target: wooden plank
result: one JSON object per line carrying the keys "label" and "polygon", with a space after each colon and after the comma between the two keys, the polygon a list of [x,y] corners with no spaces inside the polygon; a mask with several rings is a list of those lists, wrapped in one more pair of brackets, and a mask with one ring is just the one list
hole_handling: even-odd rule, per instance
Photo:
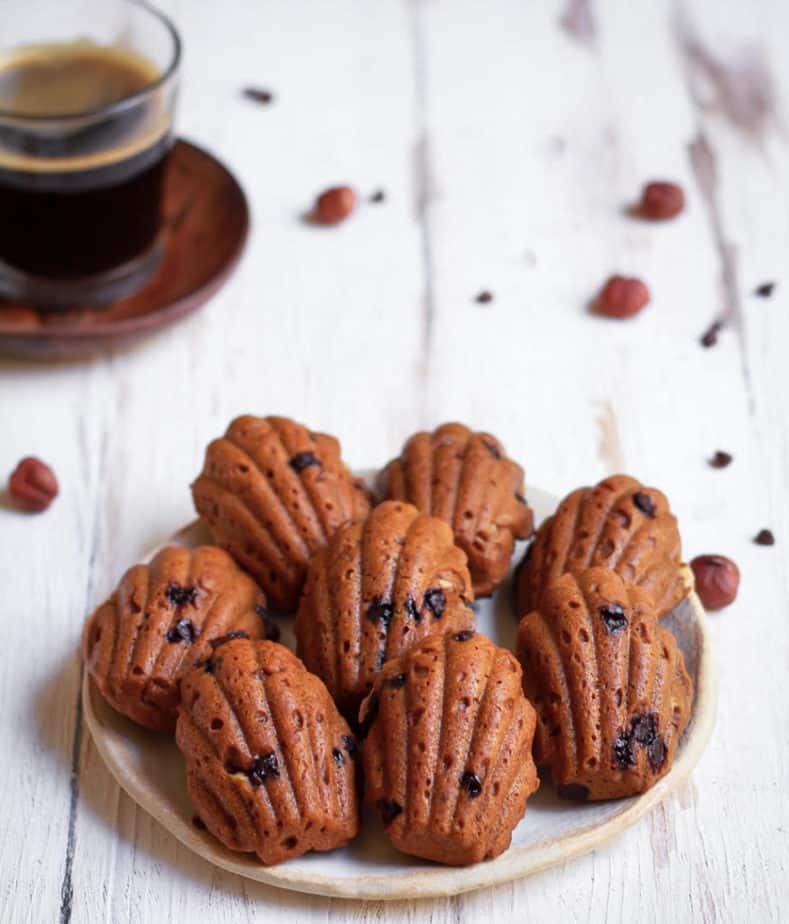
{"label": "wooden plank", "polygon": [[[105,475],[117,496],[101,541],[113,536],[113,558],[97,565],[95,604],[133,559],[192,517],[188,486],[199,470],[205,445],[236,413],[285,413],[341,435],[349,459],[364,465],[380,444],[400,442],[418,405],[418,395],[408,386],[420,335],[421,271],[417,235],[407,194],[412,169],[407,140],[413,128],[409,33],[401,4],[381,4],[373,21],[355,3],[335,4],[331,22],[316,4],[223,6],[219,42],[216,6],[171,5],[184,34],[186,54],[181,120],[184,134],[208,144],[235,169],[250,197],[254,229],[240,271],[205,311],[137,351],[111,360],[112,390],[105,419],[86,418],[85,426],[106,434],[108,460]],[[88,738],[83,741],[73,874],[74,920],[147,920],[157,910],[176,920],[253,918],[255,908],[276,907],[282,920],[324,919],[323,903],[259,887],[209,867],[178,845],[117,789]],[[307,226],[298,218],[323,187],[348,180],[365,197],[353,222],[331,231]],[[272,107],[257,107],[240,96],[248,83],[269,86],[276,96]],[[385,204],[373,205],[365,200],[379,186],[390,192]],[[380,405],[353,412],[373,392]]]}
{"label": "wooden plank", "polygon": [[[735,556],[747,574],[781,567],[748,541],[759,525],[744,526],[754,507],[785,510],[786,479],[766,492],[759,461],[750,452],[760,433],[757,390],[749,354],[745,283],[732,275],[730,249],[744,246],[752,225],[739,214],[727,221],[726,196],[739,195],[741,174],[759,178],[747,201],[776,215],[776,254],[785,241],[783,191],[770,203],[779,173],[749,159],[726,163],[739,146],[689,92],[686,52],[672,6],[607,5],[598,12],[595,42],[580,45],[550,32],[546,8],[473,18],[472,5],[425,6],[430,32],[431,139],[438,188],[445,192],[435,203],[437,321],[439,404],[460,401],[463,416],[494,416],[537,482],[565,491],[622,465],[668,492],[680,517],[688,554],[715,550]],[[775,918],[784,889],[778,844],[787,814],[779,808],[776,768],[787,741],[773,730],[777,717],[759,703],[781,700],[777,676],[745,691],[741,683],[723,690],[721,727],[682,802],[673,800],[609,849],[515,886],[495,912],[516,920],[520,906],[536,917],[553,915],[558,905],[569,919],[669,919],[710,918],[744,906],[743,877],[732,872],[745,862],[748,896],[760,895],[759,913]],[[584,302],[612,270],[644,276],[654,292],[651,308],[633,323],[618,325],[585,317]],[[676,178],[688,189],[690,204],[684,217],[666,226],[640,225],[621,214],[646,179]],[[754,735],[771,738],[770,753],[759,769],[760,790],[747,796],[726,789],[740,785],[726,771],[733,741],[751,741]],[[727,665],[747,659],[752,677],[766,654],[759,644],[738,655],[742,642],[737,618],[765,596],[758,583],[744,589],[740,605],[721,618],[721,660]],[[740,336],[726,330],[714,351],[703,351],[697,339],[712,320],[734,304],[740,315]],[[761,37],[764,21],[743,8],[734,22],[703,2],[695,12],[703,21],[736,37],[745,17]],[[707,139],[719,171],[715,216],[698,160],[699,136]],[[536,223],[536,267],[515,266],[513,243]],[[762,622],[768,637],[785,650],[785,620],[778,622],[775,598]],[[727,472],[712,472],[704,461],[716,448],[732,448],[738,460]],[[489,914],[485,893],[462,898],[470,920]],[[489,309],[477,307],[469,298],[478,287],[502,293]],[[736,804],[730,836],[721,835],[720,802]],[[741,832],[755,829],[767,849],[748,851]],[[759,377],[766,392],[782,375],[775,365]],[[475,47],[485,58],[484,73],[472,65]],[[765,120],[766,138],[782,120],[781,115]],[[769,453],[776,470],[786,471],[779,451]],[[771,809],[764,813],[762,787],[771,790]],[[550,74],[550,91],[529,93],[526,88],[541,88]],[[472,385],[467,379],[473,356],[478,360]],[[773,20],[786,22],[773,4]]]}

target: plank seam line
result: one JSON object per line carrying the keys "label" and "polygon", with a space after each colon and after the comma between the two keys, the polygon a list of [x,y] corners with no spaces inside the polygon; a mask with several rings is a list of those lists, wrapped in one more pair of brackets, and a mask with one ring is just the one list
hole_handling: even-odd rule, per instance
{"label": "plank seam line", "polygon": [[76,819],[79,796],[79,768],[83,728],[83,710],[81,693],[83,681],[84,665],[80,657],[79,682],[77,686],[77,694],[75,714],[75,729],[73,741],[71,762],[69,816],[64,871],[61,889],[60,924],[69,924],[72,914],[73,892],[73,867],[76,844]]}
{"label": "plank seam line", "polygon": [[419,232],[423,282],[421,354],[418,372],[423,381],[427,379],[430,357],[432,350],[435,313],[435,296],[433,280],[433,261],[432,232],[429,211],[433,194],[431,174],[430,138],[427,123],[427,108],[426,99],[427,73],[425,39],[419,8],[423,0],[409,0],[410,23],[413,53],[412,60],[414,82],[416,125],[416,137],[412,158],[414,194],[414,213]]}
{"label": "plank seam line", "polygon": [[713,322],[732,325],[736,336],[749,414],[752,419],[756,418],[755,399],[747,351],[745,323],[742,300],[739,292],[738,265],[738,248],[728,237],[721,212],[718,188],[718,157],[706,130],[706,119],[704,107],[697,92],[692,53],[699,42],[683,8],[675,2],[674,25],[674,36],[681,64],[682,81],[696,119],[697,127],[696,137],[687,144],[688,155],[707,218],[713,246],[718,259],[723,306]]}

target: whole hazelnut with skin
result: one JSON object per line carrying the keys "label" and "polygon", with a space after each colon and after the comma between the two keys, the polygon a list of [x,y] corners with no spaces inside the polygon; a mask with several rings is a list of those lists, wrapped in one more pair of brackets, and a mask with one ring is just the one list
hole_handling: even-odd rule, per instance
{"label": "whole hazelnut with skin", "polygon": [[622,318],[630,317],[638,313],[646,306],[650,299],[650,294],[646,285],[639,279],[616,275],[609,278],[593,305],[594,312],[607,317]]}
{"label": "whole hazelnut with skin", "polygon": [[9,478],[8,491],[10,497],[17,507],[32,512],[39,512],[45,510],[58,494],[58,484],[52,469],[42,461],[34,457],[26,457],[21,460]]}
{"label": "whole hazelnut with skin", "polygon": [[353,189],[347,186],[329,188],[317,198],[312,214],[312,219],[319,224],[330,225],[338,224],[347,218],[355,208],[356,200],[356,195]]}
{"label": "whole hazelnut with skin", "polygon": [[715,555],[701,555],[689,562],[695,578],[695,589],[705,609],[712,610],[718,610],[732,603],[736,598],[740,578],[739,569],[733,561],[723,556]]}
{"label": "whole hazelnut with skin", "polygon": [[683,210],[685,202],[684,192],[679,185],[669,182],[659,181],[646,184],[642,192],[642,197],[637,211],[640,216],[652,220],[665,220],[675,217]]}

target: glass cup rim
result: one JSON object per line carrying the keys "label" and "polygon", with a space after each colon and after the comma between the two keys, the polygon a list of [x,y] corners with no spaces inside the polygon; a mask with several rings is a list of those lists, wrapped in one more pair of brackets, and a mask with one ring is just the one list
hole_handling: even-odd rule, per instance
{"label": "glass cup rim", "polygon": [[159,20],[171,37],[173,44],[172,58],[167,68],[156,80],[134,93],[114,102],[96,109],[58,115],[45,115],[0,109],[0,118],[20,122],[29,122],[38,124],[72,122],[115,114],[132,107],[165,85],[177,72],[182,54],[182,43],[180,35],[172,20],[166,14],[146,0],[122,0],[126,4],[139,7]]}

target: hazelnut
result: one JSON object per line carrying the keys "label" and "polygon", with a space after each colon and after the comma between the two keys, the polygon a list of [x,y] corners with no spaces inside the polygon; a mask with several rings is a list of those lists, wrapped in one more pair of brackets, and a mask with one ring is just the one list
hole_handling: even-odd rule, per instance
{"label": "hazelnut", "polygon": [[622,318],[631,317],[643,309],[649,301],[650,295],[647,286],[639,279],[616,275],[609,278],[593,305],[593,309],[596,313],[609,317]]}
{"label": "hazelnut", "polygon": [[356,202],[356,195],[353,189],[347,186],[330,188],[322,193],[316,201],[312,216],[313,220],[319,224],[332,225],[340,223],[348,217],[354,209]]}
{"label": "hazelnut", "polygon": [[693,559],[690,564],[692,570],[694,574],[696,591],[705,609],[712,610],[718,610],[732,603],[736,597],[740,579],[739,570],[736,564],[726,557],[717,555],[702,555]]}
{"label": "hazelnut", "polygon": [[644,186],[638,212],[639,216],[652,220],[662,220],[673,218],[683,210],[685,202],[684,192],[681,187],[676,184],[668,182],[650,182]]}
{"label": "hazelnut", "polygon": [[46,509],[58,494],[58,484],[54,474],[50,467],[40,460],[34,457],[27,457],[21,460],[9,478],[8,491],[11,498],[18,507],[25,510],[38,512]]}

